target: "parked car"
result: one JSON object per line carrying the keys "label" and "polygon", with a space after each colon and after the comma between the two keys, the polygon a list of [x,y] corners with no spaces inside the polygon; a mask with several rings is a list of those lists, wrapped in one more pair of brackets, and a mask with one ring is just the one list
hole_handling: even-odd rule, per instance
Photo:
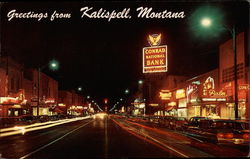
{"label": "parked car", "polygon": [[186,122],[188,123],[184,123],[182,126],[183,130],[185,130],[189,128],[198,127],[199,124],[201,120],[208,119],[210,118],[206,117],[196,116],[197,117],[192,117]]}
{"label": "parked car", "polygon": [[173,119],[175,117],[171,116],[162,116],[164,117],[160,117],[159,120],[159,126],[167,128],[170,128],[170,123]]}
{"label": "parked car", "polygon": [[241,129],[241,131],[248,132],[250,133],[250,120],[236,120],[238,130],[239,129]]}
{"label": "parked car", "polygon": [[16,122],[19,120],[18,117],[4,117],[0,118],[0,127],[6,127],[15,126]]}
{"label": "parked car", "polygon": [[190,127],[186,130],[189,134],[205,141],[211,142],[219,144],[240,144],[245,145],[245,144],[249,145],[249,133],[245,133],[242,129],[237,126],[237,121],[228,119],[201,119],[198,125],[198,127]]}
{"label": "parked car", "polygon": [[161,116],[157,116],[154,115],[149,117],[149,119],[150,117],[149,122],[154,125],[158,125],[160,117]]}
{"label": "parked car", "polygon": [[236,120],[235,125],[235,130],[239,132],[237,133],[240,134],[240,135],[243,139],[244,141],[242,142],[245,142],[249,144],[250,146],[250,120]]}
{"label": "parked car", "polygon": [[35,117],[31,115],[23,115],[18,117],[17,117],[15,121],[15,125],[27,125],[35,123],[36,121]]}
{"label": "parked car", "polygon": [[47,115],[43,115],[39,116],[39,119],[37,119],[41,122],[46,122],[50,120],[50,117]]}
{"label": "parked car", "polygon": [[176,130],[183,130],[183,125],[188,123],[188,120],[184,117],[173,117],[171,121],[170,120],[170,125],[169,125],[171,129]]}

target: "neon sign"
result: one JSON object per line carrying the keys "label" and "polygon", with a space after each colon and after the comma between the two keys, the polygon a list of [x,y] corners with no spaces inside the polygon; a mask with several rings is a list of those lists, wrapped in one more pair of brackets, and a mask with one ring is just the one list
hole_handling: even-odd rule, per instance
{"label": "neon sign", "polygon": [[165,45],[163,46],[147,47],[143,48],[143,73],[147,73],[162,72],[166,72],[168,71],[167,66],[167,46]]}
{"label": "neon sign", "polygon": [[197,84],[192,83],[192,84],[187,87],[186,92],[187,96],[187,100],[188,102],[191,97],[191,94],[197,91],[198,91],[198,87]]}
{"label": "neon sign", "polygon": [[151,45],[149,46],[159,46],[161,42],[161,34],[151,34],[153,35],[149,35],[147,39],[149,44]]}
{"label": "neon sign", "polygon": [[160,95],[159,95],[162,101],[163,100],[170,100],[171,96],[172,98],[172,93],[168,90],[161,90]]}
{"label": "neon sign", "polygon": [[176,99],[185,98],[186,94],[185,89],[180,89],[176,91]]}
{"label": "neon sign", "polygon": [[222,90],[218,91],[215,90],[215,86],[214,79],[212,77],[208,77],[204,83],[203,85],[203,89],[202,93],[203,93],[202,95],[204,96],[216,98],[220,98],[225,97],[227,96],[226,92]]}
{"label": "neon sign", "polygon": [[239,90],[249,90],[250,89],[250,85],[248,84],[241,84],[238,86]]}

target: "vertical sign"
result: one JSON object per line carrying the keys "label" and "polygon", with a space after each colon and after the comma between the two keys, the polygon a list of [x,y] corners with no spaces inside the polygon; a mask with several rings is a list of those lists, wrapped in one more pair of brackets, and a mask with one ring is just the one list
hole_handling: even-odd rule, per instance
{"label": "vertical sign", "polygon": [[145,47],[143,49],[143,73],[149,73],[162,72],[166,72],[168,71],[167,66],[167,46],[165,45],[161,46]]}

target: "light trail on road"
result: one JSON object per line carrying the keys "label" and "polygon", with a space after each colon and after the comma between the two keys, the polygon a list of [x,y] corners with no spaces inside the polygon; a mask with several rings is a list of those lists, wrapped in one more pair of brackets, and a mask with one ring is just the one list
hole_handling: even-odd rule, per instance
{"label": "light trail on road", "polygon": [[87,117],[81,117],[70,119],[66,119],[54,121],[44,122],[46,123],[37,123],[29,125],[23,126],[17,126],[9,128],[5,128],[0,130],[0,137],[4,137],[14,135],[21,134],[25,134],[27,132],[38,130],[44,129],[52,127],[63,124],[85,119],[92,118],[89,116],[85,116]]}
{"label": "light trail on road", "polygon": [[90,121],[84,124],[79,127],[78,127],[75,129],[74,129],[71,131],[62,136],[51,142],[37,149],[36,150],[29,153],[21,157],[20,158],[20,159],[24,159],[32,155],[37,152],[42,150],[47,147],[60,140],[72,133],[81,128],[87,125],[93,121],[94,120]]}
{"label": "light trail on road", "polygon": [[[133,135],[150,143],[168,152],[170,152],[170,151],[175,153],[179,155],[181,157],[187,158],[191,157],[183,153],[168,145],[167,145],[160,141],[154,138],[149,136],[144,133],[143,134],[133,129],[123,125],[116,121],[117,120],[112,119],[115,123],[125,130]],[[146,139],[149,138],[151,139]]]}

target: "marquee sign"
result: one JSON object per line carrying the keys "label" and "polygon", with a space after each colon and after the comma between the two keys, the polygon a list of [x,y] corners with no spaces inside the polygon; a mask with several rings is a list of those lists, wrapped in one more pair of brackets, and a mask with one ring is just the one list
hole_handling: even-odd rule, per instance
{"label": "marquee sign", "polygon": [[167,66],[167,47],[165,44],[164,46],[160,46],[148,47],[143,48],[143,73],[149,73],[162,72],[166,72],[168,71]]}

